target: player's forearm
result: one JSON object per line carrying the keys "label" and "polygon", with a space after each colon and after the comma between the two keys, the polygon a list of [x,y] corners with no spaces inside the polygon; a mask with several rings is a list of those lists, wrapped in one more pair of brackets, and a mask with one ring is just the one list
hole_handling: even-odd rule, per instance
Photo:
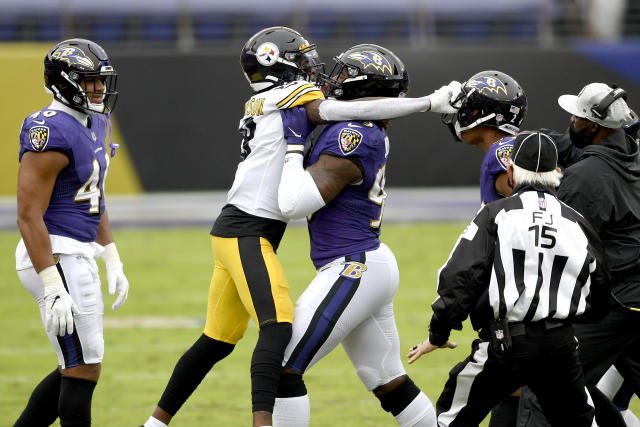
{"label": "player's forearm", "polygon": [[397,118],[420,112],[424,112],[429,110],[431,106],[430,98],[426,96],[418,98],[389,98],[373,100],[353,101],[349,102],[345,101],[326,100],[319,104],[318,110],[320,118],[325,121],[372,120],[380,120]]}
{"label": "player's forearm", "polygon": [[52,253],[50,237],[47,229],[42,217],[39,218],[23,214],[18,216],[18,226],[26,247],[28,253],[35,270],[39,272],[46,268],[55,264]]}
{"label": "player's forearm", "polygon": [[109,220],[108,215],[106,209],[101,216],[100,223],[99,223],[97,236],[95,242],[101,245],[104,246],[114,241],[111,233]]}
{"label": "player's forearm", "polygon": [[291,219],[303,218],[313,213],[325,205],[323,198],[311,175],[303,168],[302,159],[302,155],[298,154],[287,154],[285,158],[281,179],[279,187],[278,198],[279,207],[283,215]]}

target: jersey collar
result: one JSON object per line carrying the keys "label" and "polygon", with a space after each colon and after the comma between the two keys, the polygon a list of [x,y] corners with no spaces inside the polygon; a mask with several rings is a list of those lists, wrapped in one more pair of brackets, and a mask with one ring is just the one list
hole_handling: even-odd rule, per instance
{"label": "jersey collar", "polygon": [[88,121],[88,115],[73,109],[69,107],[63,103],[55,99],[51,103],[48,108],[51,109],[61,111],[73,117],[84,126],[87,127]]}

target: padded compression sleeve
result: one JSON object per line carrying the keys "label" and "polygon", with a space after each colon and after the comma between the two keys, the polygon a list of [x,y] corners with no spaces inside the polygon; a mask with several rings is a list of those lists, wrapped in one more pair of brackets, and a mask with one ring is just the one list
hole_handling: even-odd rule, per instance
{"label": "padded compression sleeve", "polygon": [[286,155],[280,182],[278,194],[278,203],[282,214],[292,219],[303,218],[323,207],[325,203],[313,178],[308,171],[303,168],[303,155],[290,153]]}
{"label": "padded compression sleeve", "polygon": [[428,96],[417,98],[390,98],[373,100],[346,102],[347,101],[327,100],[323,101],[319,106],[319,113],[321,118],[326,121],[372,120],[378,120],[391,119],[405,116],[415,113],[428,111],[431,107],[431,102]]}

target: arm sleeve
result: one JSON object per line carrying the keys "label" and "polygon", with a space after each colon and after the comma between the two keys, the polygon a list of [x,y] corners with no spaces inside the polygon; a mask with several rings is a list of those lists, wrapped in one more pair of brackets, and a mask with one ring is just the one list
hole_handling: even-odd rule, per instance
{"label": "arm sleeve", "polygon": [[582,323],[587,323],[600,321],[608,313],[612,280],[604,249],[601,240],[595,231],[587,221],[583,220],[579,223],[589,242],[587,250],[590,256],[592,256],[590,278],[591,282],[590,289],[590,293],[587,299],[589,308],[584,315],[577,318],[575,322]]}
{"label": "arm sleeve", "polygon": [[606,220],[602,214],[603,207],[609,205],[601,198],[606,194],[606,190],[601,189],[598,182],[589,182],[590,177],[580,171],[576,171],[575,167],[582,166],[581,164],[568,169],[565,172],[557,191],[557,197],[562,201],[580,213],[591,225],[598,234]]}
{"label": "arm sleeve", "polygon": [[433,313],[429,328],[430,334],[429,340],[432,344],[440,346],[446,343],[451,329],[462,330],[462,324],[474,307],[481,293],[486,289],[494,255],[495,239],[495,233],[494,226],[487,208],[483,207],[459,238],[448,261],[441,269],[439,273],[437,291],[439,296],[432,305]]}
{"label": "arm sleeve", "polygon": [[373,100],[354,101],[352,102],[332,100],[326,100],[321,103],[319,107],[319,113],[321,118],[326,121],[372,120],[378,120],[391,119],[429,110],[431,106],[429,96],[417,98],[389,98]]}
{"label": "arm sleeve", "polygon": [[303,218],[323,207],[325,203],[313,178],[308,171],[303,168],[303,156],[299,154],[286,154],[278,192],[278,199],[279,207],[283,215],[291,219]]}

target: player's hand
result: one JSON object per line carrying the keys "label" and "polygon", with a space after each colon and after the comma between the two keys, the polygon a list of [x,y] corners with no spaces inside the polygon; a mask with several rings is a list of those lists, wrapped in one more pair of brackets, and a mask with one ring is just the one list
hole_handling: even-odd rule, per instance
{"label": "player's hand", "polygon": [[285,139],[288,145],[301,145],[303,146],[308,136],[312,131],[314,127],[308,120],[306,111],[304,107],[296,107],[280,111],[282,120]]}
{"label": "player's hand", "polygon": [[62,336],[73,333],[74,329],[73,314],[80,314],[77,306],[65,288],[61,277],[55,265],[43,269],[39,274],[43,282],[44,286],[45,318],[45,325],[47,332]]}
{"label": "player's hand", "polygon": [[432,93],[429,97],[431,105],[429,110],[436,113],[447,114],[452,114],[457,112],[458,108],[453,105],[454,101],[459,98],[461,91],[461,83],[453,80],[448,86],[444,86]]}
{"label": "player's hand", "polygon": [[452,349],[457,347],[457,344],[455,342],[447,341],[443,346],[439,347],[431,344],[428,339],[421,343],[411,348],[407,355],[408,359],[408,363],[411,364],[417,360],[423,355],[431,352],[439,348],[448,348]]}
{"label": "player's hand", "polygon": [[113,242],[105,246],[105,250],[102,255],[106,268],[106,274],[108,285],[108,291],[110,295],[114,295],[117,291],[118,296],[112,306],[112,310],[115,310],[122,306],[127,299],[129,288],[129,283],[123,271],[123,266],[115,245]]}

